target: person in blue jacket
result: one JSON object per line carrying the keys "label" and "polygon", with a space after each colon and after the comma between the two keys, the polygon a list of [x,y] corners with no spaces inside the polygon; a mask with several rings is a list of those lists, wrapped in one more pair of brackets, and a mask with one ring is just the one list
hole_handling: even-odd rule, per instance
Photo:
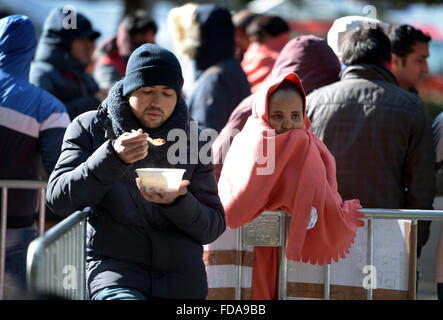
{"label": "person in blue jacket", "polygon": [[[61,149],[63,135],[70,122],[69,116],[63,103],[46,91],[33,85],[28,82],[30,66],[37,42],[34,26],[28,17],[20,15],[11,15],[0,20],[0,171],[0,180],[39,180],[43,175],[48,175],[52,172]],[[38,191],[8,189],[7,210],[6,255],[5,270],[20,288],[26,285],[26,254],[28,245],[37,235],[37,230],[34,222],[38,198]],[[41,159],[46,172],[41,172]]]}
{"label": "person in blue jacket", "polygon": [[[96,109],[106,96],[106,90],[101,91],[91,74],[87,72],[86,67],[91,63],[96,39],[100,36],[100,32],[94,30],[90,22],[85,16],[78,12],[56,8],[51,11],[45,21],[33,63],[31,64],[30,82],[52,93],[64,103],[72,120],[81,113]],[[69,25],[69,19],[74,19],[75,25]]]}
{"label": "person in blue jacket", "polygon": [[[211,163],[206,164],[202,161],[187,161],[204,145],[190,146],[190,141],[198,141],[193,138],[187,106],[181,96],[183,77],[179,61],[170,51],[153,44],[144,44],[134,51],[129,58],[125,77],[111,88],[108,96],[97,111],[91,111],[78,116],[67,129],[60,157],[49,180],[46,202],[57,215],[66,216],[87,206],[92,208],[87,227],[87,274],[88,292],[91,299],[105,300],[167,298],[178,299],[205,299],[208,289],[205,267],[203,261],[203,245],[215,241],[225,230],[224,211],[220,201]],[[137,180],[136,168],[178,168],[187,169],[178,192],[146,192]],[[181,150],[186,150],[186,156],[177,163],[169,150],[175,150],[176,143],[181,144]],[[167,142],[160,146],[148,146],[147,134],[153,138],[163,138]],[[174,132],[183,137],[176,142],[167,140]]]}

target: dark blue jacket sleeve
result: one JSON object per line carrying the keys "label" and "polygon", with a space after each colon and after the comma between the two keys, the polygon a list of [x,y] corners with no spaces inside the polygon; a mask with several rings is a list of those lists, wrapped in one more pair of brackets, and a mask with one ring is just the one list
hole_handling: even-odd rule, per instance
{"label": "dark blue jacket sleeve", "polygon": [[65,135],[60,157],[53,172],[49,178],[46,199],[47,204],[57,215],[66,216],[85,207],[97,205],[101,200],[107,191],[117,179],[121,177],[130,166],[121,161],[115,152],[113,148],[111,140],[107,140],[95,150],[93,150],[93,138],[92,133],[85,129],[82,123],[82,119],[89,117],[91,113],[87,113],[73,121],[68,128]]}
{"label": "dark blue jacket sleeve", "polygon": [[45,130],[40,133],[39,140],[40,147],[42,155],[42,159],[43,165],[48,175],[50,175],[52,172],[60,155],[63,138],[66,128],[50,128],[52,129]]}
{"label": "dark blue jacket sleeve", "polygon": [[217,187],[214,176],[212,164],[204,165],[200,164],[194,172],[188,191],[186,195],[177,199],[172,205],[161,205],[160,208],[172,223],[185,233],[203,245],[214,241],[224,232],[226,228],[224,210],[219,199]]}
{"label": "dark blue jacket sleeve", "polygon": [[41,101],[40,116],[42,117],[39,135],[39,145],[41,152],[43,165],[48,175],[50,175],[54,168],[61,151],[62,142],[66,129],[70,123],[70,119],[67,112],[66,108],[62,102],[46,92],[41,92]]}

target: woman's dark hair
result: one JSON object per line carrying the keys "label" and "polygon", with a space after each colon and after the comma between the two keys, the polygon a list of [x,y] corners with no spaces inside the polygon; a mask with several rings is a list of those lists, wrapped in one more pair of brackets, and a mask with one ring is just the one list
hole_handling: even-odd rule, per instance
{"label": "woman's dark hair", "polygon": [[278,16],[272,15],[259,15],[252,20],[246,28],[246,33],[250,36],[255,36],[259,42],[267,36],[275,37],[290,30],[289,26],[285,20]]}
{"label": "woman's dark hair", "polygon": [[303,100],[304,95],[301,89],[296,85],[292,82],[286,79],[284,79],[276,89],[270,94],[268,99],[270,99],[272,95],[278,91],[291,91],[295,92],[300,95],[301,98],[303,102],[303,114],[305,110],[305,105],[304,98]]}
{"label": "woman's dark hair", "polygon": [[431,37],[429,35],[425,34],[419,29],[417,29],[410,25],[400,25],[393,29],[390,35],[391,45],[392,43],[392,53],[396,55],[405,59],[407,55],[413,51],[413,45],[417,42],[429,43],[431,41]]}
{"label": "woman's dark hair", "polygon": [[152,30],[156,35],[158,28],[157,30],[157,25],[146,10],[141,9],[133,12],[129,14],[123,18],[122,23],[124,27],[128,32],[132,36],[139,33],[143,33],[148,30]]}
{"label": "woman's dark hair", "polygon": [[391,62],[391,44],[390,40],[381,27],[377,26],[376,28],[364,26],[360,26],[346,34],[341,45],[341,49],[343,53],[342,57],[342,61],[345,65],[366,64],[384,65],[387,62]]}

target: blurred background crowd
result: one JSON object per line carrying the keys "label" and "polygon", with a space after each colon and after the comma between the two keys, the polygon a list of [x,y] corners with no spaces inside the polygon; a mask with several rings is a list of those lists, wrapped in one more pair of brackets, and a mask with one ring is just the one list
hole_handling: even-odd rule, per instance
{"label": "blurred background crowd", "polygon": [[[443,14],[443,2],[436,0],[419,1],[415,0],[366,1],[352,0],[321,0],[317,1],[299,0],[220,0],[204,1],[198,0],[194,3],[214,3],[229,9],[233,14],[243,9],[248,9],[256,13],[272,14],[280,17],[286,21],[290,28],[291,37],[306,34],[312,34],[325,38],[335,19],[344,16],[358,15],[374,18],[393,25],[409,24],[421,30],[432,37],[429,47],[430,56],[427,60],[429,71],[417,89],[421,98],[425,101],[432,121],[443,108],[443,25],[441,21]],[[91,21],[94,28],[101,33],[95,43],[97,48],[116,34],[120,22],[125,15],[139,8],[145,8],[150,14],[158,27],[154,36],[157,44],[174,51],[173,42],[167,22],[167,17],[171,9],[184,4],[189,1],[108,0],[89,1],[85,0],[74,0],[70,1],[58,0],[36,0],[22,1],[0,0],[0,18],[12,14],[23,14],[30,17],[36,29],[38,39],[41,33],[45,19],[53,8],[71,5]],[[185,76],[187,69],[190,73],[191,68],[184,66]]]}

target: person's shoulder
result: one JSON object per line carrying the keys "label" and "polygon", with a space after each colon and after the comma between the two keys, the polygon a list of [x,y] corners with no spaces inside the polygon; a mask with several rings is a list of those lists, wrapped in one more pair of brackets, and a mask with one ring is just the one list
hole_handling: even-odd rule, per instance
{"label": "person's shoulder", "polygon": [[213,77],[217,78],[224,77],[229,77],[232,81],[235,77],[236,74],[245,74],[237,58],[227,58],[207,68],[202,75],[207,78]]}
{"label": "person's shoulder", "polygon": [[246,114],[249,116],[252,112],[252,108],[256,94],[250,94],[250,95],[243,99],[240,103],[233,111],[230,116],[229,120],[238,118],[239,117],[243,118],[242,117]]}
{"label": "person's shoulder", "polygon": [[42,61],[38,60],[40,61],[33,61],[31,64],[30,72],[30,76],[33,77],[45,76],[49,74],[60,74],[60,72],[55,66],[50,63],[46,61]]}
{"label": "person's shoulder", "polygon": [[93,136],[97,133],[98,127],[103,123],[98,116],[98,110],[91,110],[93,111],[88,111],[81,114],[74,118],[71,123],[68,127],[67,131],[69,136],[74,137],[86,135]]}
{"label": "person's shoulder", "polygon": [[70,124],[70,120],[67,109],[63,102],[56,97],[51,93],[44,89],[29,83],[30,89],[35,97],[34,101],[34,106],[38,112],[37,120],[41,123],[46,122],[52,122],[56,121],[60,127],[66,127]]}
{"label": "person's shoulder", "polygon": [[49,85],[51,87],[64,82],[63,76],[60,70],[59,70],[54,66],[44,61],[36,61],[31,64],[31,66],[29,78],[31,83],[41,87],[45,88]]}
{"label": "person's shoulder", "polygon": [[404,108],[409,109],[421,109],[426,107],[422,99],[417,95],[409,91],[402,88],[396,84],[384,82],[383,87],[385,94],[385,100],[389,102],[390,104],[397,105]]}
{"label": "person's shoulder", "polygon": [[327,85],[315,88],[312,92],[308,94],[308,96],[312,95],[313,96],[321,94],[325,94],[325,93],[333,91],[337,88],[341,87],[345,87],[348,85],[342,81],[339,80],[332,83],[328,84]]}
{"label": "person's shoulder", "polygon": [[[54,112],[67,113],[65,106],[60,100],[46,90],[35,85],[23,79],[16,77],[14,77],[13,81],[9,83],[14,86],[13,87],[8,96],[8,102],[14,104],[15,109],[26,114],[34,114],[37,110],[40,115],[43,113],[48,115]],[[36,115],[37,119],[42,117]]]}
{"label": "person's shoulder", "polygon": [[35,88],[34,90],[38,91],[41,97],[41,102],[46,105],[51,105],[53,110],[54,109],[59,112],[67,112],[67,110],[63,102],[50,92],[33,84],[29,83]]}
{"label": "person's shoulder", "polygon": [[232,58],[233,59],[226,59],[221,62],[210,67],[200,76],[195,87],[200,89],[204,88],[206,90],[213,88],[223,88],[229,90],[233,89],[238,90],[244,89],[250,91],[250,85],[248,81],[245,73],[236,59]]}
{"label": "person's shoulder", "polygon": [[307,104],[314,101],[318,102],[324,100],[325,102],[330,101],[332,95],[336,95],[338,93],[343,93],[347,86],[347,84],[341,81],[337,81],[335,82],[315,89],[307,95],[306,100]]}
{"label": "person's shoulder", "polygon": [[395,89],[393,89],[393,93],[397,94],[401,97],[410,102],[414,104],[424,104],[423,100],[415,93],[404,89],[399,86],[391,84]]}
{"label": "person's shoulder", "polygon": [[441,126],[443,123],[443,112],[440,112],[435,118],[433,121],[433,126],[437,125]]}
{"label": "person's shoulder", "polygon": [[83,113],[79,115],[75,118],[73,119],[73,123],[74,121],[86,128],[89,127],[98,121],[99,121],[98,114],[98,110],[92,110]]}

